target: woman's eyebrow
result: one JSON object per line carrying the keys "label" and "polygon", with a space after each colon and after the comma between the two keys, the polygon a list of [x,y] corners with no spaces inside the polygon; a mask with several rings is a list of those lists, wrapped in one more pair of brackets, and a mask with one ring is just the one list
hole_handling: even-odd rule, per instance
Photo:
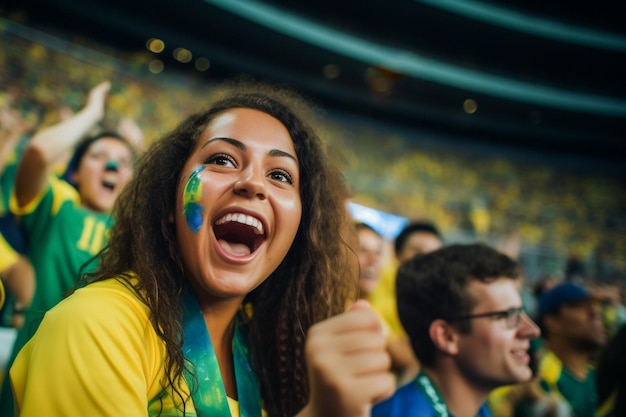
{"label": "woman's eyebrow", "polygon": [[273,157],[287,157],[293,159],[297,164],[297,158],[293,155],[290,153],[277,149],[272,149],[268,154]]}
{"label": "woman's eyebrow", "polygon": [[238,140],[226,137],[215,137],[217,138],[212,138],[206,141],[201,147],[202,148],[206,147],[207,145],[216,141],[224,141],[244,151],[246,150],[246,145],[240,141]]}
{"label": "woman's eyebrow", "polygon": [[[215,137],[217,138],[212,138],[207,141],[203,144],[201,148],[203,148],[209,144],[218,141],[223,141],[228,143],[234,146],[243,151],[247,149],[246,145],[242,142],[238,140],[232,138],[224,137]],[[292,159],[297,163],[297,158],[290,153],[277,149],[272,149],[268,154],[269,156],[276,157],[287,157]]]}

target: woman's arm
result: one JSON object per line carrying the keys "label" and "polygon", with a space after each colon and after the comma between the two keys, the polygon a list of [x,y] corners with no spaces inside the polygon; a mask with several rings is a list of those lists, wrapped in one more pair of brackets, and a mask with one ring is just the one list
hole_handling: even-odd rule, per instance
{"label": "woman's arm", "polygon": [[108,80],[97,85],[90,91],[85,107],[70,117],[52,126],[45,128],[34,135],[25,149],[16,174],[15,183],[15,191],[19,207],[25,206],[37,196],[45,186],[55,160],[68,150],[73,148],[104,116],[105,104],[106,97],[111,85]]}

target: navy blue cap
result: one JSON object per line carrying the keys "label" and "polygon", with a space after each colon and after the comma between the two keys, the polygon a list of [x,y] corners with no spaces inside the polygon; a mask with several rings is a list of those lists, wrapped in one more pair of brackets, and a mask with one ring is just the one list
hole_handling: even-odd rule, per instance
{"label": "navy blue cap", "polygon": [[546,292],[541,296],[539,301],[538,316],[540,318],[547,314],[556,312],[561,305],[572,303],[583,300],[589,299],[593,297],[591,293],[581,286],[569,283],[564,283],[558,285]]}

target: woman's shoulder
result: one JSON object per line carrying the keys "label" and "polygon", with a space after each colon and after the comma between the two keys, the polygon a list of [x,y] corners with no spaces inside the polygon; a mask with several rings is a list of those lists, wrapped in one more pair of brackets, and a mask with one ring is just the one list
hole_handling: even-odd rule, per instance
{"label": "woman's shoulder", "polygon": [[[132,283],[127,283],[119,279],[110,279],[89,284],[77,290],[72,294],[47,311],[31,342],[47,346],[56,345],[60,351],[81,345],[81,350],[96,355],[104,354],[125,356],[134,351],[138,361],[146,361],[148,368],[159,368],[164,352],[164,347],[150,320],[150,310],[141,300],[132,288]],[[58,338],[61,333],[64,338]]]}
{"label": "woman's shoulder", "polygon": [[51,321],[59,325],[76,326],[82,323],[90,327],[99,326],[107,327],[114,326],[119,326],[121,321],[126,326],[133,325],[142,328],[149,324],[149,310],[133,288],[133,281],[127,281],[120,278],[112,278],[106,280],[95,282],[78,289],[47,312],[44,321]]}
{"label": "woman's shoulder", "polygon": [[[76,291],[47,312],[35,334],[19,353],[10,371],[18,405],[28,403],[29,407],[38,407],[38,404],[55,404],[57,411],[64,410],[63,415],[85,415],[86,410],[94,410],[95,401],[99,405],[108,403],[111,413],[119,415],[122,408],[130,415],[136,415],[139,410],[146,410],[148,400],[164,390],[161,384],[164,375],[165,349],[149,321],[149,311],[132,289],[120,280],[112,279],[90,284]],[[67,392],[73,393],[69,398]]]}

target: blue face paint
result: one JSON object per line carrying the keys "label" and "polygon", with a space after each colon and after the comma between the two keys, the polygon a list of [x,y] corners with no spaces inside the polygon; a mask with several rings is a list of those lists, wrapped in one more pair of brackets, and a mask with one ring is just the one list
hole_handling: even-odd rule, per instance
{"label": "blue face paint", "polygon": [[189,228],[195,233],[200,229],[203,221],[203,215],[204,209],[198,202],[202,196],[202,184],[198,176],[201,171],[206,168],[202,166],[193,171],[186,183],[184,190],[183,199],[184,206],[183,211]]}

